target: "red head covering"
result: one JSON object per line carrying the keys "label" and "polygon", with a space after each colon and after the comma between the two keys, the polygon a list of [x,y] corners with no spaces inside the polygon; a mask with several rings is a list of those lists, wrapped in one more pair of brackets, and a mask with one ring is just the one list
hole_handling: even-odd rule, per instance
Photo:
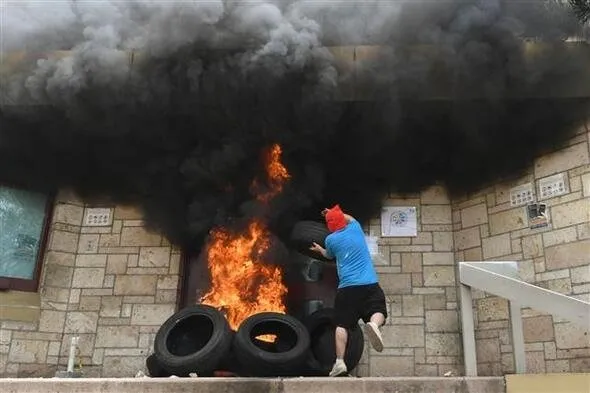
{"label": "red head covering", "polygon": [[327,225],[328,229],[332,232],[342,229],[347,226],[347,222],[343,212],[338,204],[333,207],[326,212],[325,218]]}

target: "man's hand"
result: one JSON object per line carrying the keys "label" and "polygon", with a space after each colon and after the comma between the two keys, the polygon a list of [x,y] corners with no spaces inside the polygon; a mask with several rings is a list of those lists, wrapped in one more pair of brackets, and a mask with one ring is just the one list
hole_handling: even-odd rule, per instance
{"label": "man's hand", "polygon": [[323,247],[318,244],[314,242],[310,248],[311,251],[320,252],[318,253],[322,253],[326,250]]}
{"label": "man's hand", "polygon": [[328,208],[324,208],[321,212],[321,215],[325,217],[329,210]]}
{"label": "man's hand", "polygon": [[314,242],[310,248],[311,251],[317,252],[324,256],[326,258],[328,258],[326,250],[321,246],[318,244]]}

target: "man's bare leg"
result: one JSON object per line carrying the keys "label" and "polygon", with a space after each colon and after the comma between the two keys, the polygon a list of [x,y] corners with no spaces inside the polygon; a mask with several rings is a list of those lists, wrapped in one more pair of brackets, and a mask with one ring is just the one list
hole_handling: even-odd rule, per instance
{"label": "man's bare leg", "polygon": [[336,355],[337,359],[342,359],[344,358],[347,342],[348,337],[347,330],[341,327],[337,327],[335,333],[335,339]]}
{"label": "man's bare leg", "polygon": [[385,320],[384,314],[377,312],[372,315],[369,322],[365,326],[365,332],[370,342],[374,349],[378,352],[382,352],[384,346],[382,336],[380,331],[380,327],[384,324]]}
{"label": "man's bare leg", "polygon": [[336,359],[335,363],[329,375],[329,376],[334,377],[345,373],[348,371],[345,363],[344,362],[344,358],[348,336],[346,329],[338,326],[335,331],[335,339]]}
{"label": "man's bare leg", "polygon": [[375,313],[370,317],[370,322],[373,322],[376,326],[380,328],[385,322],[385,318],[383,314],[379,312]]}

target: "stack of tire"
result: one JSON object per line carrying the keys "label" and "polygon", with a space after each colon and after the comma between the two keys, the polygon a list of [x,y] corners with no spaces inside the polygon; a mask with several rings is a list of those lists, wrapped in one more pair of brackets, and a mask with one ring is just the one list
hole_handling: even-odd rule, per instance
{"label": "stack of tire", "polygon": [[[259,377],[326,376],[335,361],[334,324],[334,313],[332,308],[322,308],[300,320],[290,315],[268,312],[253,315],[243,321],[236,331],[232,331],[223,313],[212,306],[194,305],[180,310],[164,322],[156,334],[153,353],[146,359],[146,366],[151,377],[167,377],[173,375],[185,377],[195,374],[200,377],[225,376]],[[324,225],[313,222],[300,222],[293,229],[291,236],[292,245],[301,253],[307,253],[311,242],[324,243],[326,232]],[[359,363],[364,347],[364,342],[360,326],[350,329],[345,361],[350,371]]]}

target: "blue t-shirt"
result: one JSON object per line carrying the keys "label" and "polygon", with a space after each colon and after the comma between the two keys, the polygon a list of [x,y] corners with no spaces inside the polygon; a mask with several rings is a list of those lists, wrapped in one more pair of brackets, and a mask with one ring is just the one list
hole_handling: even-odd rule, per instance
{"label": "blue t-shirt", "polygon": [[346,227],[328,235],[325,240],[326,248],[329,258],[336,258],[337,269],[339,280],[338,288],[352,286],[373,284],[378,282],[377,276],[368,248],[363,231],[360,225],[356,220],[352,220]]}

